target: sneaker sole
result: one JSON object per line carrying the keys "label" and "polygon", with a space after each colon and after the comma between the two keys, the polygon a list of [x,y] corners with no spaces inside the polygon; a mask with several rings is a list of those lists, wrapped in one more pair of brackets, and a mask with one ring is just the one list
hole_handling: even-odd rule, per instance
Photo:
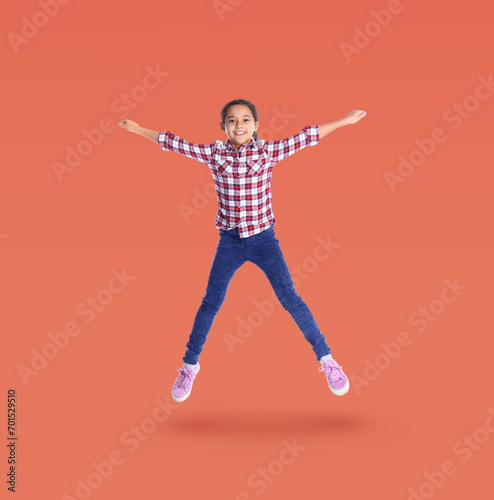
{"label": "sneaker sole", "polygon": [[335,395],[340,396],[341,396],[345,394],[349,391],[349,387],[350,385],[349,380],[347,380],[347,384],[342,389],[336,390],[337,389],[333,390],[330,386],[330,389]]}
{"label": "sneaker sole", "polygon": [[[184,396],[180,398],[175,397],[173,393],[173,387],[171,392],[172,394],[172,398],[174,401],[179,403],[185,401],[190,395],[192,390],[192,386],[188,393]],[[198,365],[198,369],[196,373],[196,377],[198,372],[199,374],[200,367],[199,362]]]}
{"label": "sneaker sole", "polygon": [[172,391],[172,398],[174,401],[179,403],[185,401],[189,396],[191,392],[191,391],[181,398],[179,398],[175,397],[173,393],[173,388]]}

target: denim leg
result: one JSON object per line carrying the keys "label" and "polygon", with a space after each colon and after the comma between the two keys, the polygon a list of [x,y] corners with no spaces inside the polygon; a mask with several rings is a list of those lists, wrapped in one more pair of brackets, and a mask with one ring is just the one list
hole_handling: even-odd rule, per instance
{"label": "denim leg", "polygon": [[186,345],[187,349],[183,358],[184,362],[190,364],[196,364],[201,353],[208,334],[212,326],[214,319],[224,300],[228,286],[233,276],[239,267],[246,262],[245,249],[241,241],[232,234],[227,234],[225,230],[220,230],[220,238],[211,268],[205,295],[204,296],[195,318],[188,342]]}
{"label": "denim leg", "polygon": [[318,361],[322,356],[332,353],[313,316],[308,307],[295,290],[294,284],[274,231],[274,226],[257,235],[253,236],[247,240],[247,259],[259,267],[264,272],[271,284],[277,297],[284,308],[289,312],[311,346]]}

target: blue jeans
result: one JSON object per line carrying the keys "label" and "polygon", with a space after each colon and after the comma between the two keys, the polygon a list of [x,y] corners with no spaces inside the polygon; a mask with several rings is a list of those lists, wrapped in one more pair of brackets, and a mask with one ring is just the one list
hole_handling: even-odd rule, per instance
{"label": "blue jeans", "polygon": [[259,233],[246,238],[241,238],[237,227],[229,230],[219,229],[220,238],[211,269],[205,294],[195,318],[183,361],[189,364],[196,364],[214,319],[224,300],[228,286],[237,269],[248,261],[258,266],[266,275],[272,286],[277,297],[282,305],[291,315],[316,354],[317,360],[331,352],[308,307],[297,293],[274,230],[273,226]]}

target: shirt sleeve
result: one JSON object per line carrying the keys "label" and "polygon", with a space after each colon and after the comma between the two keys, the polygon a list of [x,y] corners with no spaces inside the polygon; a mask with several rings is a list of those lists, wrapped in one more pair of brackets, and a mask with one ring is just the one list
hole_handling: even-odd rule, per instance
{"label": "shirt sleeve", "polygon": [[215,143],[209,144],[203,144],[191,143],[169,131],[159,132],[158,140],[159,146],[165,151],[173,151],[206,164],[209,163],[215,147]]}
{"label": "shirt sleeve", "polygon": [[316,145],[319,141],[319,130],[318,126],[306,126],[296,135],[280,140],[270,141],[266,141],[264,145],[266,153],[275,161],[279,161],[289,156],[303,148],[309,145],[311,146]]}

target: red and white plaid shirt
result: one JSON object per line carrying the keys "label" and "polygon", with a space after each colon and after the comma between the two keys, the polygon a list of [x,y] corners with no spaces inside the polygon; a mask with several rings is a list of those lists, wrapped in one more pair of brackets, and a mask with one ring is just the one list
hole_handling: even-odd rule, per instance
{"label": "red and white plaid shirt", "polygon": [[224,142],[218,140],[210,144],[197,144],[188,142],[169,131],[159,133],[158,141],[161,148],[166,151],[173,151],[206,164],[212,172],[218,201],[218,214],[215,221],[215,228],[228,230],[238,226],[240,237],[245,238],[263,231],[276,224],[272,207],[271,176],[274,165],[278,162],[307,146],[317,145],[319,138],[319,126],[306,126],[296,135],[280,140],[268,141],[251,139],[250,143],[241,145],[238,150],[232,146],[229,139]]}

